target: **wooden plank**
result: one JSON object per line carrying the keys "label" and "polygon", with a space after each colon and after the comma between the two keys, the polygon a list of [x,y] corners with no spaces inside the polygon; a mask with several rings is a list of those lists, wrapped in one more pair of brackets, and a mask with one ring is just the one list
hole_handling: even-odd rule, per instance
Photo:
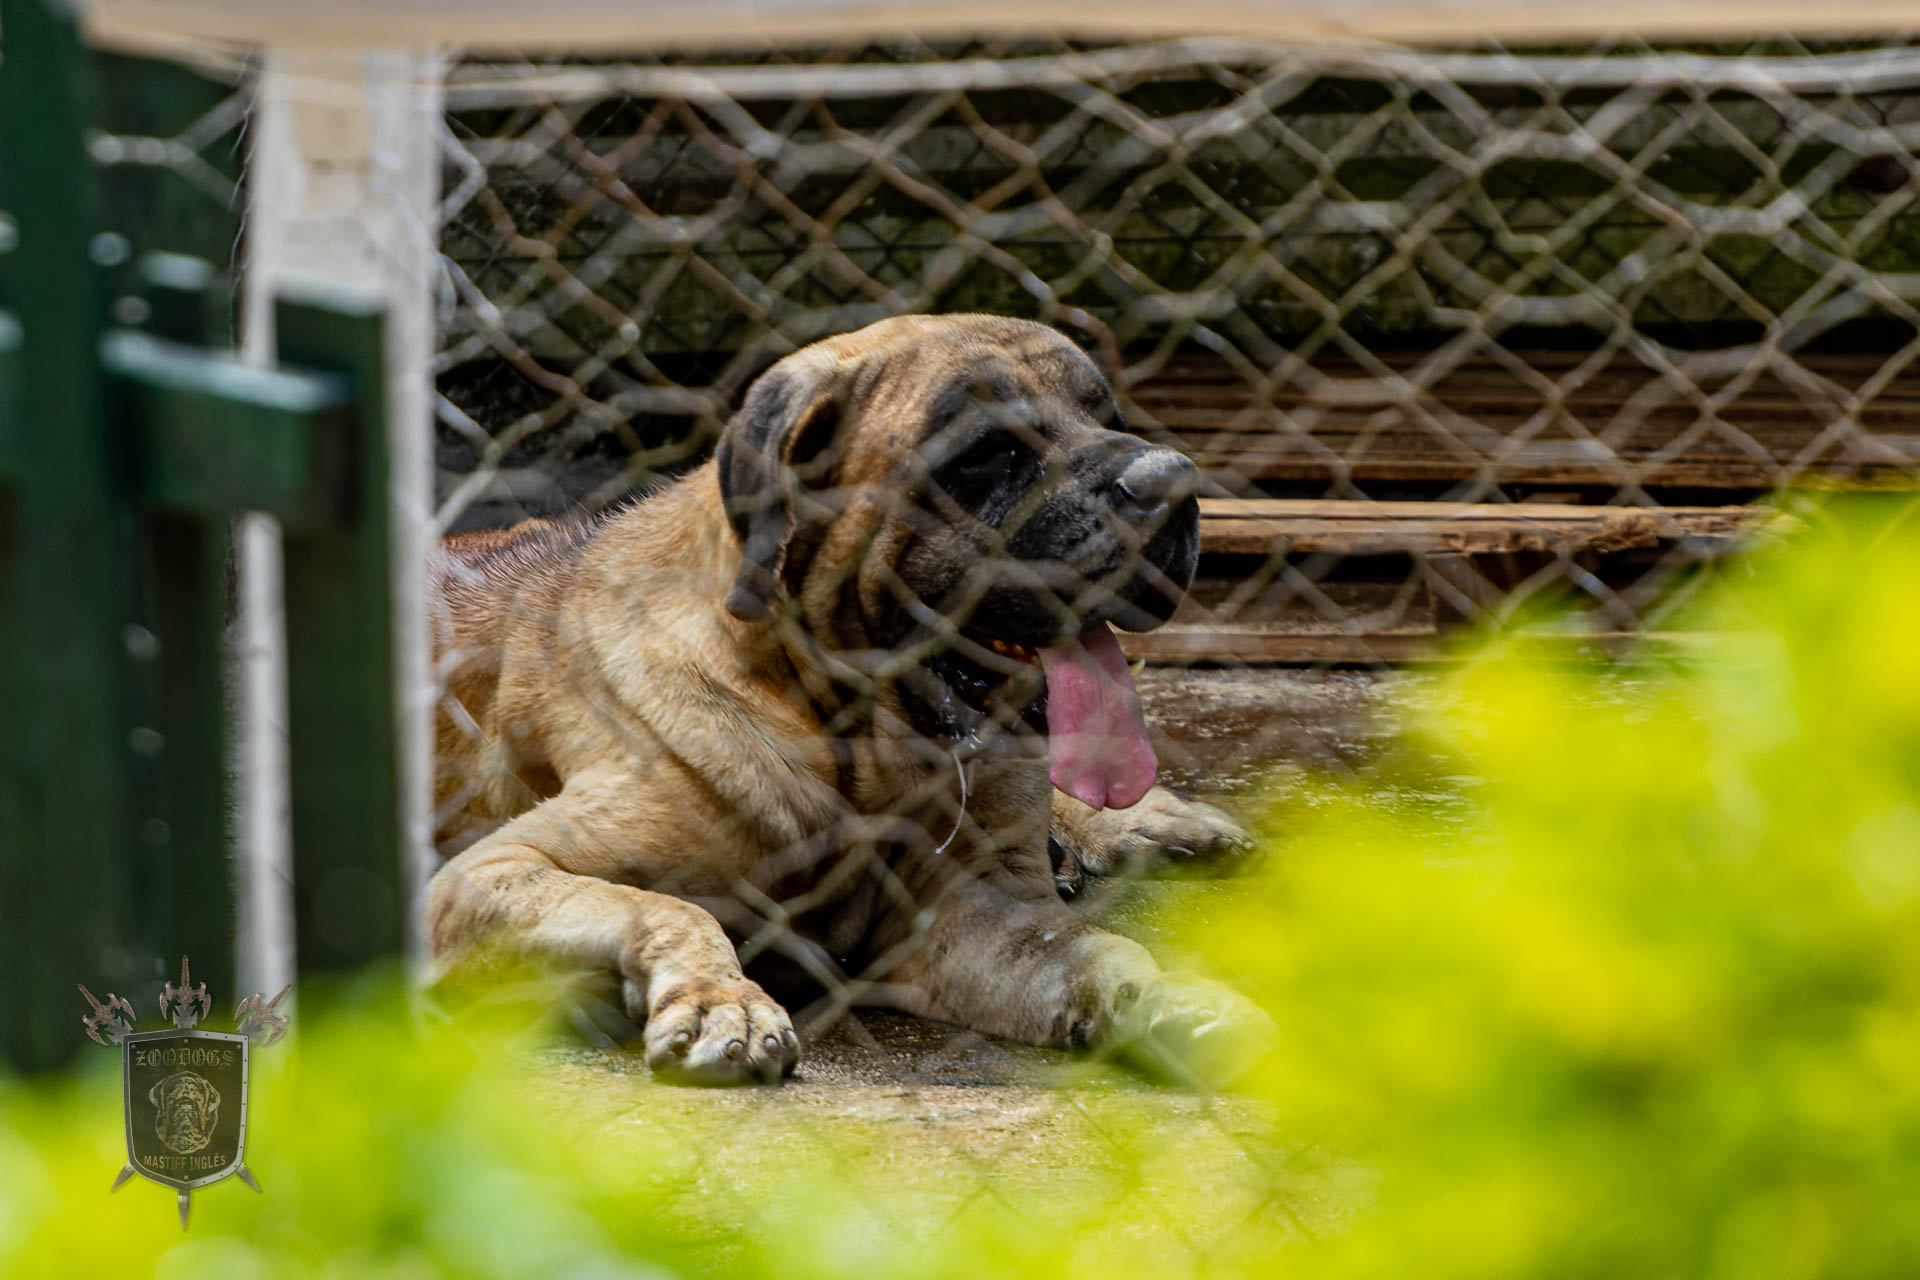
{"label": "wooden plank", "polygon": [[1543,396],[1501,392],[1469,396],[1451,392],[1446,400],[1425,396],[1333,400],[1305,394],[1267,397],[1251,408],[1244,402],[1214,409],[1184,400],[1157,410],[1153,416],[1161,428],[1199,439],[1304,431],[1312,434],[1415,429],[1438,440],[1456,432],[1469,441],[1486,432],[1491,447],[1523,428],[1545,439],[1616,441],[1627,448],[1653,449],[1701,423],[1722,425],[1758,439],[1780,438],[1802,446],[1823,426],[1840,424],[1871,434],[1912,435],[1920,420],[1920,402],[1902,397],[1879,397],[1855,413],[1833,403],[1813,403],[1784,396],[1744,396],[1725,407],[1710,411],[1679,400],[1628,406],[1626,401],[1645,387],[1620,389],[1620,393],[1566,397],[1551,407]]}
{"label": "wooden plank", "polygon": [[[1330,348],[1299,360],[1309,379],[1361,380],[1374,377],[1378,367],[1417,381],[1480,378],[1507,385],[1525,385],[1515,366],[1558,381],[1584,368],[1583,386],[1614,378],[1638,382],[1663,376],[1651,363],[1623,350],[1596,361],[1596,352],[1588,349],[1519,348],[1498,354],[1482,349],[1461,353],[1425,347],[1369,350],[1366,364],[1342,350]],[[1198,386],[1245,387],[1252,384],[1239,367],[1216,355],[1190,351],[1174,354],[1150,369],[1128,370],[1119,376],[1129,386]],[[1885,366],[1895,353],[1804,351],[1790,357],[1801,368],[1847,387],[1856,387]],[[1689,363],[1723,354],[1659,348],[1666,359],[1684,371]],[[1920,361],[1908,360],[1896,381],[1909,384],[1920,377]],[[1732,375],[1725,372],[1697,377],[1703,385],[1724,384]],[[1751,376],[1752,370],[1744,361],[1738,368],[1740,376]],[[1778,377],[1769,371],[1761,373],[1762,381]]]}
{"label": "wooden plank", "polygon": [[1806,457],[1784,448],[1771,457],[1725,451],[1691,450],[1692,456],[1650,456],[1646,450],[1549,443],[1472,454],[1440,443],[1316,439],[1314,448],[1286,454],[1257,439],[1222,445],[1175,438],[1159,440],[1180,450],[1223,484],[1237,488],[1231,477],[1276,482],[1327,484],[1350,481],[1362,487],[1400,482],[1450,486],[1472,481],[1491,484],[1613,489],[1632,484],[1657,487],[1696,487],[1739,495],[1786,486],[1850,483],[1913,487],[1920,484],[1920,439],[1835,441]]}
{"label": "wooden plank", "polygon": [[[1376,367],[1417,379],[1479,376],[1506,381],[1517,379],[1516,365],[1557,380],[1585,367],[1587,382],[1614,376],[1639,381],[1662,375],[1651,363],[1623,349],[1597,360],[1592,349],[1524,348],[1492,350],[1479,348],[1464,353],[1428,347],[1388,347],[1368,351],[1365,363],[1341,349],[1329,347],[1298,361],[1316,377],[1357,380],[1374,376]],[[1136,367],[1120,374],[1127,385],[1252,385],[1239,367],[1217,355],[1188,350],[1176,353],[1150,368]],[[1789,358],[1800,367],[1845,386],[1856,387],[1883,368],[1896,353],[1816,350],[1796,353]],[[1660,353],[1678,368],[1723,357],[1721,352],[1694,352],[1662,347]],[[1900,379],[1920,378],[1920,362],[1909,358]],[[1732,375],[1723,372],[1700,381],[1725,383]],[[1750,376],[1752,369],[1743,361],[1738,367],[1739,375]]]}
{"label": "wooden plank", "polygon": [[1911,489],[1920,486],[1920,461],[1863,460],[1799,465],[1734,462],[1637,463],[1631,460],[1592,461],[1539,459],[1525,455],[1512,459],[1469,461],[1361,458],[1324,461],[1186,448],[1185,452],[1207,472],[1269,483],[1352,484],[1360,486],[1390,484],[1452,485],[1480,480],[1497,485],[1564,486],[1607,489],[1625,486],[1718,490],[1747,493],[1791,485]]}
{"label": "wooden plank", "polygon": [[[1364,6],[1321,0],[1279,6],[1267,0],[1198,0],[1172,15],[1156,5],[1089,5],[1083,0],[977,0],[882,7],[772,0],[730,4],[563,0],[532,7],[514,0],[428,0],[398,5],[380,0],[335,0],[326,6],[283,0],[87,0],[90,27],[99,37],[133,47],[166,46],[184,37],[220,43],[341,48],[459,43],[469,48],[569,54],[699,45],[838,43],[880,27],[893,36],[1053,35],[1068,30],[1085,37],[1163,38],[1171,27],[1187,33],[1311,42],[1335,36],[1341,43],[1319,59],[1329,72],[1341,64],[1372,71],[1389,55],[1348,52],[1354,41],[1478,43],[1494,36],[1521,43],[1589,38],[1630,31],[1641,37],[1750,39],[1754,31],[1859,34],[1906,31],[1912,27],[1911,0],[1837,0],[1813,10],[1801,0],[1750,0],[1743,5],[1681,6],[1660,0],[1626,0],[1598,9],[1532,0],[1493,0],[1471,6],[1435,6],[1425,0],[1388,0]],[[1676,74],[1709,78],[1714,58],[1675,59]]]}
{"label": "wooden plank", "polygon": [[[1260,666],[1362,666],[1451,663],[1471,659],[1479,648],[1469,640],[1432,631],[1376,634],[1321,632],[1266,632],[1194,627],[1167,627],[1147,634],[1116,633],[1128,660],[1169,665],[1214,664]],[[1506,637],[1504,641],[1526,656],[1552,661],[1588,661],[1620,657],[1636,651],[1683,655],[1711,648],[1714,638],[1706,633],[1652,632],[1609,632],[1583,635],[1533,634]]]}
{"label": "wooden plank", "polygon": [[1265,499],[1201,499],[1202,554],[1469,555],[1529,551],[1570,554],[1583,551],[1608,553],[1680,542],[1694,556],[1726,553],[1763,530],[1780,530],[1785,518],[1771,511],[1737,506],[1649,508],[1595,507],[1541,503],[1483,504]]}
{"label": "wooden plank", "polygon": [[[1587,507],[1548,503],[1488,504],[1267,499],[1201,499],[1203,555],[1409,555],[1425,564],[1436,620],[1485,620],[1499,594],[1475,559],[1522,552],[1608,554],[1641,548],[1670,547],[1695,559],[1731,553],[1761,537],[1778,536],[1798,526],[1793,518],[1775,510],[1737,506],[1654,508]],[[1468,650],[1452,631],[1421,624],[1379,631],[1335,631],[1312,625],[1288,627],[1246,619],[1207,621],[1204,607],[1155,632],[1120,637],[1128,658],[1159,663],[1217,663],[1259,665],[1370,665],[1456,661]],[[1685,650],[1696,642],[1681,635],[1610,632],[1585,635],[1523,634],[1508,639],[1545,660],[1578,660],[1616,655],[1636,644]]]}
{"label": "wooden plank", "polygon": [[[1636,361],[1618,359],[1582,374],[1572,363],[1547,360],[1555,352],[1526,355],[1526,373],[1488,360],[1471,360],[1426,370],[1405,359],[1385,361],[1386,376],[1360,366],[1315,365],[1305,375],[1260,388],[1237,376],[1182,380],[1164,372],[1129,389],[1141,405],[1221,411],[1253,403],[1287,406],[1309,403],[1368,407],[1422,400],[1443,405],[1456,400],[1537,409],[1551,399],[1568,406],[1610,405],[1628,391],[1658,396],[1651,405],[1693,408],[1692,389],[1711,395],[1731,382],[1728,376],[1673,377]],[[1770,371],[1743,370],[1746,380],[1731,405],[1805,410],[1810,406],[1841,405],[1837,395],[1855,392],[1877,368],[1854,368],[1822,362],[1809,371],[1833,386],[1797,385]],[[1910,412],[1920,396],[1920,373],[1907,368],[1886,381],[1868,402]]]}
{"label": "wooden plank", "polygon": [[[1138,431],[1179,447],[1208,471],[1260,482],[1457,484],[1464,481],[1592,487],[1643,485],[1751,491],[1800,482],[1920,486],[1920,360],[1885,368],[1890,357],[1809,353],[1797,358],[1813,383],[1800,388],[1767,371],[1723,403],[1703,408],[1686,388],[1632,356],[1621,355],[1583,372],[1592,357],[1568,352],[1516,352],[1524,370],[1484,355],[1442,367],[1431,353],[1400,352],[1381,356],[1386,377],[1342,356],[1319,359],[1271,385],[1257,385],[1222,359],[1182,355],[1146,377],[1120,378],[1124,403]],[[1728,375],[1701,373],[1697,393],[1722,393]]]}
{"label": "wooden plank", "polygon": [[[1031,54],[937,62],[775,63],[736,65],[727,57],[693,63],[711,92],[738,102],[820,96],[884,97],[1078,82],[1111,72],[1176,79],[1183,73],[1212,71],[1217,64],[1266,68],[1275,64],[1275,50],[1258,42],[1187,38],[1134,47],[1078,50],[1067,59]],[[1751,90],[1752,70],[1740,61],[1668,51],[1655,64],[1602,53],[1583,57],[1502,50],[1498,55],[1342,45],[1320,48],[1297,46],[1285,51],[1299,71],[1317,63],[1322,75],[1392,80],[1409,75],[1486,86],[1630,89],[1658,78],[1677,86]],[[614,96],[657,97],[681,95],[689,74],[686,66],[540,64],[524,62],[517,53],[503,63],[470,64],[449,78],[457,106],[598,101]],[[1914,86],[1917,73],[1881,52],[1760,56],[1771,88],[1803,94],[1860,94]],[[1350,133],[1356,99],[1344,93],[1309,99],[1312,114],[1336,118]],[[1472,122],[1459,122],[1459,141],[1471,141]],[[1524,125],[1534,107],[1508,108]],[[1498,120],[1502,99],[1482,110]],[[1422,115],[1442,115],[1415,104]]]}
{"label": "wooden plank", "polygon": [[1149,633],[1116,633],[1128,660],[1162,664],[1222,663],[1257,665],[1369,665],[1448,660],[1448,651],[1436,632],[1357,634],[1322,632],[1262,632],[1220,628],[1168,626]]}

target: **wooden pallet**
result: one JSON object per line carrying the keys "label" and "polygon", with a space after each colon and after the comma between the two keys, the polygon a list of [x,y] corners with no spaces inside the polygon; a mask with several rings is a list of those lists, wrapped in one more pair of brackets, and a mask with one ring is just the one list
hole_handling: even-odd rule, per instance
{"label": "wooden pallet", "polygon": [[[1202,499],[1202,574],[1217,557],[1402,556],[1413,559],[1425,580],[1427,625],[1394,624],[1378,629],[1306,629],[1237,615],[1225,620],[1210,617],[1204,606],[1190,606],[1160,631],[1121,637],[1128,657],[1169,664],[1218,662],[1281,665],[1365,665],[1449,661],[1462,651],[1447,633],[1464,621],[1488,622],[1499,605],[1505,557],[1598,557],[1663,548],[1694,561],[1715,558],[1792,529],[1792,518],[1768,509],[1741,507],[1621,508],[1546,504],[1378,503],[1349,501]],[[1555,657],[1575,657],[1611,653],[1643,641],[1672,648],[1683,638],[1610,631],[1586,636],[1539,638],[1536,648]]]}
{"label": "wooden pallet", "polygon": [[1136,382],[1121,378],[1136,429],[1177,446],[1235,491],[1246,482],[1449,485],[1479,479],[1505,485],[1611,488],[1627,485],[1744,491],[1798,482],[1920,486],[1920,360],[1868,356],[1802,355],[1794,382],[1770,371],[1736,388],[1724,377],[1672,378],[1625,354],[1590,367],[1591,357],[1557,352],[1466,359],[1438,373],[1431,352],[1381,355],[1387,376],[1349,360],[1322,359],[1271,385],[1257,385],[1223,359],[1183,355]]}

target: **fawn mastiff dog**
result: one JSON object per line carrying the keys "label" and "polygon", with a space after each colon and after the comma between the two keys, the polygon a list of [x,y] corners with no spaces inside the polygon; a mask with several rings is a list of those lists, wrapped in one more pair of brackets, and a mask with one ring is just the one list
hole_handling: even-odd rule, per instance
{"label": "fawn mastiff dog", "polygon": [[1234,835],[1225,815],[1154,786],[1156,765],[1129,670],[1109,624],[1139,631],[1166,622],[1191,579],[1198,551],[1197,471],[1182,455],[1115,430],[1112,392],[1090,359],[1042,325],[984,316],[908,316],[816,343],[779,361],[753,384],[711,461],[661,492],[590,523],[541,523],[448,539],[437,572],[445,608],[440,660],[452,675],[437,738],[441,838],[459,851],[430,881],[427,928],[441,973],[494,950],[616,977],[656,1073],[692,1082],[774,1081],[795,1068],[799,1045],[787,1012],[744,972],[740,956],[797,965],[845,1001],[868,1000],[1035,1045],[1128,1049],[1210,1078],[1271,1027],[1255,1006],[1218,984],[1162,973],[1141,945],[1097,928],[1059,900],[1078,878],[1141,846],[1198,852]]}

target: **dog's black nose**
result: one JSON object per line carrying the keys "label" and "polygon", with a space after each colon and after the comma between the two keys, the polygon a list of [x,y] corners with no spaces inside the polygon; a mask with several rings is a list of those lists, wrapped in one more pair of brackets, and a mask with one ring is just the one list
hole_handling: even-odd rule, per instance
{"label": "dog's black nose", "polygon": [[1173,449],[1159,446],[1148,446],[1135,451],[1113,482],[1114,508],[1124,521],[1137,527],[1155,528],[1164,521],[1170,507],[1198,493],[1200,478],[1198,468],[1187,458]]}

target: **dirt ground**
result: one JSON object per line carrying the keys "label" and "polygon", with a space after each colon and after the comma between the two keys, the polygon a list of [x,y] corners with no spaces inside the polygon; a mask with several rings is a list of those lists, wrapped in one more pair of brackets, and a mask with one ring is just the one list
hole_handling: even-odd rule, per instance
{"label": "dirt ground", "polygon": [[1029,1231],[1048,1246],[1073,1237],[1110,1248],[1158,1250],[1176,1267],[1189,1255],[1317,1241],[1342,1231],[1374,1195],[1375,1173],[1346,1154],[1282,1143],[1273,1104],[1242,1096],[1204,1096],[1150,1084],[1120,1069],[1071,1063],[1064,1055],[991,1041],[894,1014],[864,1012],[809,1046],[800,1072],[778,1088],[692,1089],[654,1083],[638,1057],[618,1050],[569,1048],[549,1052],[540,1093],[575,1132],[583,1123],[610,1154],[646,1153],[650,1185],[679,1193],[689,1222],[718,1205],[753,1205],[745,1221],[712,1230],[706,1262],[717,1267],[763,1232],[779,1233],[796,1200],[819,1206],[812,1233],[838,1251],[966,1250],[967,1215],[984,1201],[993,1233]]}
{"label": "dirt ground", "polygon": [[1372,670],[1298,670],[1285,668],[1193,669],[1148,667],[1136,679],[1161,762],[1162,782],[1207,797],[1243,797],[1266,783],[1315,771],[1339,772],[1362,763],[1402,726],[1405,711],[1432,682],[1429,676],[1408,672],[1384,673]]}

